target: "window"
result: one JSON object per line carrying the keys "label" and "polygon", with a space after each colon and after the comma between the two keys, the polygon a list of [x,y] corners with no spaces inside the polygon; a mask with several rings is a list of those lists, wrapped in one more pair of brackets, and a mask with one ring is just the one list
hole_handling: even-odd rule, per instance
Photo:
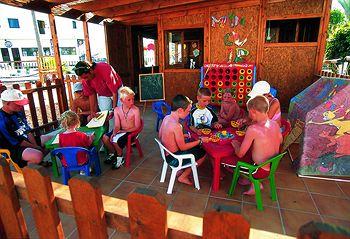
{"label": "window", "polygon": [[194,69],[198,69],[202,66],[203,58],[203,29],[189,29],[187,30],[167,31],[165,36],[166,40],[166,68],[179,68]]}
{"label": "window", "polygon": [[25,56],[37,56],[38,48],[22,48],[22,55]]}
{"label": "window", "polygon": [[77,29],[77,25],[76,21],[72,21],[72,25],[73,29]]}
{"label": "window", "polygon": [[266,23],[266,35],[265,42],[272,43],[298,42],[317,42],[320,22],[320,18],[309,18],[305,19],[299,19],[277,20],[268,20]]}
{"label": "window", "polygon": [[39,29],[39,33],[41,34],[45,34],[45,22],[41,20],[37,20],[38,27]]}
{"label": "window", "polygon": [[18,19],[10,18],[8,18],[9,27],[12,28],[20,28]]}
{"label": "window", "polygon": [[10,57],[9,53],[8,48],[1,48],[1,52],[2,56],[4,62],[6,62],[10,61]]}
{"label": "window", "polygon": [[51,55],[51,51],[49,47],[44,47],[43,50],[45,56],[50,56]]}
{"label": "window", "polygon": [[60,50],[60,54],[63,55],[76,55],[76,48],[74,47],[61,47],[59,48]]}

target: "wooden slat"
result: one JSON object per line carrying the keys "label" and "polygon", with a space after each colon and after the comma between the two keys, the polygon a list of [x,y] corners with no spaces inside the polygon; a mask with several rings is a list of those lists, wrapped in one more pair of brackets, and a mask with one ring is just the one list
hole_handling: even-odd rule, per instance
{"label": "wooden slat", "polygon": [[79,175],[68,181],[70,189],[74,211],[75,216],[79,235],[79,238],[93,239],[98,238],[105,239],[103,238],[108,238],[106,221],[104,207],[103,207],[101,190],[98,185],[96,178],[88,177],[84,177]]}
{"label": "wooden slat", "polygon": [[[33,125],[34,129],[35,128],[39,126],[38,121],[37,115],[33,93],[28,93],[26,94],[29,101],[29,107],[32,121]],[[25,88],[28,90],[32,89],[30,81],[25,83]]]}
{"label": "wooden slat", "polygon": [[155,191],[148,189],[141,188],[137,188],[134,192],[128,196],[128,206],[130,222],[130,232],[132,238],[146,238],[153,239],[151,238],[163,239],[167,238],[167,208],[164,196]]}
{"label": "wooden slat", "polygon": [[108,8],[111,8],[124,5],[128,5],[134,3],[140,2],[144,2],[144,0],[112,0],[104,1],[102,5],[100,0],[95,0],[93,1],[78,4],[71,6],[74,9],[81,10],[79,11],[86,12],[94,12]]}
{"label": "wooden slat", "polygon": [[44,167],[33,164],[31,164],[23,169],[23,173],[25,184],[27,188],[28,197],[33,213],[33,217],[35,221],[36,229],[40,238],[64,238],[64,234],[61,222],[59,217],[52,186],[50,177],[47,171]]}
{"label": "wooden slat", "polygon": [[179,0],[175,1],[171,0],[153,0],[155,1],[140,2],[132,4],[115,7],[99,11],[94,12],[94,14],[101,16],[110,17],[116,17],[131,14],[153,11],[166,8],[172,8],[178,6],[202,2],[205,2],[205,0]]}
{"label": "wooden slat", "polygon": [[5,159],[0,159],[0,214],[3,226],[4,229],[8,238],[29,238],[24,218],[23,213],[20,206],[19,199],[16,192],[13,178],[12,177],[9,165]]}
{"label": "wooden slat", "polygon": [[217,239],[215,238],[226,239],[233,238],[248,239],[250,231],[250,226],[243,216],[239,214],[240,212],[240,208],[231,206],[223,206],[215,205],[215,210],[211,211],[205,213],[204,217],[203,226],[203,239]]}
{"label": "wooden slat", "polygon": [[[47,91],[49,101],[51,117],[52,121],[56,121],[57,119],[56,111],[55,106],[52,90],[51,88],[48,88]],[[46,86],[49,87],[51,86],[51,80],[47,80],[46,82]]]}
{"label": "wooden slat", "polygon": [[39,88],[42,87],[42,83],[41,81],[37,81],[36,84],[36,86],[38,89],[37,93],[38,95],[39,102],[40,108],[42,119],[42,123],[46,124],[48,123],[46,107],[44,98],[43,91],[43,90]]}

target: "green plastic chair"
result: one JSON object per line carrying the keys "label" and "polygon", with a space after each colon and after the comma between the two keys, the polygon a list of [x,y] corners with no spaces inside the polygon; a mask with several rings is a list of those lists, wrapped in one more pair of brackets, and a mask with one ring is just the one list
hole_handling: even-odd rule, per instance
{"label": "green plastic chair", "polygon": [[[262,211],[263,209],[261,194],[260,185],[261,181],[266,180],[264,179],[269,179],[270,183],[270,190],[272,201],[276,201],[277,199],[277,194],[275,180],[275,173],[281,159],[287,152],[284,152],[278,155],[277,155],[263,163],[259,165],[252,165],[248,163],[240,161],[239,160],[237,164],[234,172],[232,182],[228,193],[231,197],[233,193],[237,184],[238,179],[240,174],[247,178],[253,183],[255,191],[255,196],[258,210]],[[270,163],[271,163],[270,168],[270,174],[267,178],[261,179],[255,179],[252,174],[254,171]],[[240,172],[240,171],[241,166],[249,170],[249,174],[245,174]]]}

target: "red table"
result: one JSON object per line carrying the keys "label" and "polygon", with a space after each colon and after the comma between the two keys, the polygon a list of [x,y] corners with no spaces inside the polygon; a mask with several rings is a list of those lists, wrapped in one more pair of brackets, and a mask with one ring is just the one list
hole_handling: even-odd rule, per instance
{"label": "red table", "polygon": [[[207,153],[207,154],[213,158],[213,177],[212,188],[215,193],[219,190],[220,178],[220,165],[223,158],[230,157],[234,156],[234,149],[231,144],[226,144],[222,145],[218,143],[211,142],[205,143],[203,142],[202,146],[203,148]],[[214,134],[219,131],[225,130],[235,135],[233,139],[242,142],[244,137],[245,136],[238,136],[236,133],[237,129],[229,128],[225,128],[227,129],[216,130],[212,130],[213,135]],[[192,131],[191,130],[191,135],[193,139],[198,140],[199,136]],[[202,135],[204,137],[209,136],[211,135]]]}

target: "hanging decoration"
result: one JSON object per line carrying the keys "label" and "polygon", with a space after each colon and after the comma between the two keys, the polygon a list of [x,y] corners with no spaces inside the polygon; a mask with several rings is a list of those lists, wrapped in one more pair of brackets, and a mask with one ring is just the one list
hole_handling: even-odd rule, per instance
{"label": "hanging decoration", "polygon": [[249,51],[243,48],[236,48],[236,55],[234,61],[236,63],[240,62],[244,62],[245,60],[244,58],[249,55]]}
{"label": "hanging decoration", "polygon": [[218,19],[214,16],[211,17],[212,21],[211,26],[215,28],[218,23],[219,27],[223,27],[226,24],[227,20],[227,16],[223,16]]}

